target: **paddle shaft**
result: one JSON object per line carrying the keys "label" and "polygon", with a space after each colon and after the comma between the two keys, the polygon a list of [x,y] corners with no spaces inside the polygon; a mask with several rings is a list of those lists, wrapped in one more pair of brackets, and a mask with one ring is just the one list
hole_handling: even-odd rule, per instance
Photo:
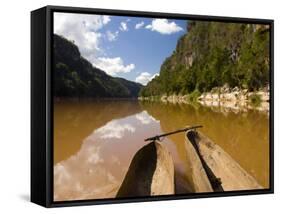
{"label": "paddle shaft", "polygon": [[183,132],[193,129],[200,128],[204,127],[201,125],[195,125],[197,126],[192,126],[181,129],[166,133],[160,135],[156,135],[156,136],[145,139],[145,141],[153,141],[158,140],[162,137],[163,137],[174,134],[181,132]]}

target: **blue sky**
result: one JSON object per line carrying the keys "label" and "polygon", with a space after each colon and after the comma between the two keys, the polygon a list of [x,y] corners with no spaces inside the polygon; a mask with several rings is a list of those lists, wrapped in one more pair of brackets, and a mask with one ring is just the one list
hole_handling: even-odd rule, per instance
{"label": "blue sky", "polygon": [[176,46],[178,38],[182,35],[186,33],[186,20],[174,20],[132,17],[112,16],[106,16],[82,14],[60,13],[54,13],[54,33],[61,35],[74,42],[79,48],[82,55],[87,59],[96,67],[100,68],[110,75],[120,77],[145,84],[159,73],[160,67],[164,60],[171,55]]}

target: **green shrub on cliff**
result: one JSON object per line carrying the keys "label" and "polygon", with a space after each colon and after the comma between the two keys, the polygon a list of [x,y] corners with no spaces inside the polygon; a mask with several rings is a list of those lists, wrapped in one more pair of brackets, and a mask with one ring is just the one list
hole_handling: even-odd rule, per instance
{"label": "green shrub on cliff", "polygon": [[259,106],[262,101],[260,96],[259,95],[254,93],[255,94],[253,94],[249,96],[250,104],[252,104],[254,106]]}
{"label": "green shrub on cliff", "polygon": [[197,101],[201,94],[199,91],[200,90],[194,90],[193,92],[188,95],[188,101],[191,102],[197,102]]}
{"label": "green shrub on cliff", "polygon": [[178,40],[177,46],[173,54],[164,61],[160,69],[160,75],[147,84],[140,92],[140,96],[147,96],[167,94],[187,94],[195,91],[204,92],[209,91],[215,87],[220,87],[226,84],[232,87],[246,88],[251,91],[256,90],[267,85],[269,82],[269,25],[242,24],[236,23],[211,22],[197,21],[189,21],[187,25],[187,33]]}

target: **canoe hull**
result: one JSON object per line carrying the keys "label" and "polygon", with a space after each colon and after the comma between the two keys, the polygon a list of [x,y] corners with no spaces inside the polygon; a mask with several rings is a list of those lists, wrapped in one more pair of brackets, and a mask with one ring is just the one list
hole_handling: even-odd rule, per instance
{"label": "canoe hull", "polygon": [[188,144],[192,144],[198,151],[201,156],[208,166],[211,171],[216,177],[220,179],[222,188],[225,191],[250,190],[255,189],[262,189],[263,187],[257,182],[255,178],[246,171],[227,153],[219,146],[206,137],[198,131],[191,130],[186,133],[186,139]]}
{"label": "canoe hull", "polygon": [[188,142],[188,139],[186,139],[185,148],[185,150],[187,154],[187,162],[189,166],[189,172],[190,179],[189,179],[191,184],[190,184],[192,188],[192,192],[197,192],[195,193],[204,192],[213,192],[213,190],[210,182],[205,171],[200,159],[195,149],[192,145],[192,144]]}
{"label": "canoe hull", "polygon": [[164,195],[175,194],[174,176],[174,166],[172,157],[168,150],[160,143],[155,141],[150,143],[143,147],[135,154],[123,181],[117,194],[116,197],[134,197],[141,196]]}

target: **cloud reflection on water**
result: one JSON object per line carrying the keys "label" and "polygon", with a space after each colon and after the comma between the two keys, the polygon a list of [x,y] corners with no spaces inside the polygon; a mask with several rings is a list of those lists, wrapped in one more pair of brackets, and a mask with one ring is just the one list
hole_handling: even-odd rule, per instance
{"label": "cloud reflection on water", "polygon": [[120,123],[116,120],[109,122],[104,126],[100,128],[95,131],[95,134],[100,135],[98,136],[102,139],[113,138],[117,138],[119,139],[123,137],[127,131],[130,132],[134,133],[135,131],[135,127],[134,127],[130,124],[127,123],[123,124],[118,124]]}
{"label": "cloud reflection on water", "polygon": [[160,131],[159,121],[156,120],[145,111],[144,111],[135,115],[113,120],[107,123],[103,126],[93,131],[89,136],[85,138],[79,151],[74,155],[65,160],[58,163],[54,166],[54,198],[56,201],[63,200],[90,199],[101,198],[110,198],[114,197],[128,168],[130,161],[136,151],[144,145],[143,137],[140,137],[145,133],[149,135]]}
{"label": "cloud reflection on water", "polygon": [[160,121],[155,119],[155,118],[148,114],[147,111],[142,111],[142,112],[135,115],[136,119],[140,121],[143,124],[151,124],[149,123],[155,122],[160,123]]}

